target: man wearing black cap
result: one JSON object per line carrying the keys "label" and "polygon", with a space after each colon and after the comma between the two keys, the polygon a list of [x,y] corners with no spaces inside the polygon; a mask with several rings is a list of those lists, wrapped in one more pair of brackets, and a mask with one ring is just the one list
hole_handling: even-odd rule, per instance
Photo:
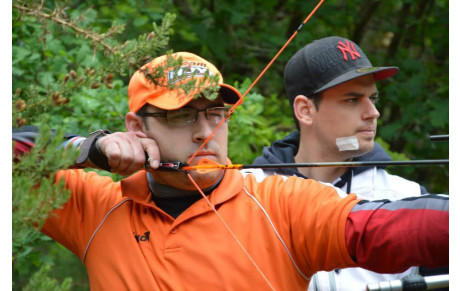
{"label": "man wearing black cap", "polygon": [[[255,164],[280,163],[289,163],[357,161],[381,161],[392,160],[379,144],[374,143],[377,126],[377,120],[380,115],[375,105],[379,96],[375,82],[394,76],[398,71],[398,67],[374,67],[359,46],[350,40],[341,37],[333,36],[317,40],[307,45],[297,52],[287,63],[284,76],[286,92],[293,110],[295,122],[299,131],[294,131],[282,140],[275,141],[270,147],[265,147],[262,155],[255,159]],[[383,167],[365,167],[355,168],[335,167],[313,167],[311,168],[288,168],[272,170],[249,170],[261,179],[267,175],[274,174],[292,175],[311,178],[324,182],[331,183],[348,193],[354,192],[361,198],[369,200],[390,199],[400,199],[410,196],[416,196],[427,192],[417,183],[387,173]],[[353,268],[317,273],[310,284],[310,290],[365,290],[367,283],[399,279],[407,275],[420,272],[416,266],[400,274],[379,274],[359,268]]]}

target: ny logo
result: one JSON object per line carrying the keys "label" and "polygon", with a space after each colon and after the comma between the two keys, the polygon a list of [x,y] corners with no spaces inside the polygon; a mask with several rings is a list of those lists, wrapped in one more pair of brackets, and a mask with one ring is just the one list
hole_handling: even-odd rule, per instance
{"label": "ny logo", "polygon": [[347,51],[352,59],[353,60],[355,60],[357,56],[359,58],[361,57],[354,46],[352,42],[351,44],[347,39],[345,43],[344,43],[341,41],[339,41],[337,48],[342,52],[344,60],[347,61],[348,61]]}

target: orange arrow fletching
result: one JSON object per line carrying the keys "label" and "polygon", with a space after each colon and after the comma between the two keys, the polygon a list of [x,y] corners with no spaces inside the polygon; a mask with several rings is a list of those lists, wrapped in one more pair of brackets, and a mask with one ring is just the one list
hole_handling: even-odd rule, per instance
{"label": "orange arrow fletching", "polygon": [[238,164],[222,165],[210,159],[204,158],[199,161],[197,165],[191,166],[184,166],[182,169],[187,171],[192,170],[196,170],[197,172],[202,174],[211,172],[222,169],[240,169],[242,168],[242,164]]}

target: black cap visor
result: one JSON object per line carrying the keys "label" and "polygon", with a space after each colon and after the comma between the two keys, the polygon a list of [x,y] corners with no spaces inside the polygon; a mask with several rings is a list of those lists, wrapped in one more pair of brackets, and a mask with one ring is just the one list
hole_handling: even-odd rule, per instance
{"label": "black cap visor", "polygon": [[238,102],[242,97],[241,93],[235,88],[229,85],[225,84],[220,84],[219,94],[221,95],[224,102],[232,105]]}
{"label": "black cap visor", "polygon": [[338,85],[343,83],[366,75],[373,74],[376,82],[390,77],[395,75],[399,71],[399,67],[372,67],[370,68],[360,68],[352,70],[334,79],[328,83],[314,91],[313,94],[317,93]]}

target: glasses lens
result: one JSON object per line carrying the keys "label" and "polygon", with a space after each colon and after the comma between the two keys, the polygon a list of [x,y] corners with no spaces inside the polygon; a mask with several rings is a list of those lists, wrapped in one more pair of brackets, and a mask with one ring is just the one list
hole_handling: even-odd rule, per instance
{"label": "glasses lens", "polygon": [[197,112],[197,110],[192,108],[182,108],[177,110],[167,111],[167,120],[169,124],[174,125],[183,125],[187,124],[192,123],[196,120]]}
{"label": "glasses lens", "polygon": [[191,124],[195,122],[197,117],[197,113],[200,111],[206,111],[205,115],[209,123],[215,125],[219,123],[223,119],[226,117],[229,110],[229,108],[225,107],[212,107],[205,110],[198,110],[194,108],[183,108],[176,110],[167,111],[166,114],[167,120],[170,125],[182,125]]}
{"label": "glasses lens", "polygon": [[212,124],[218,124],[223,119],[226,117],[229,110],[229,108],[225,107],[215,107],[213,108],[208,108],[206,112],[208,121]]}

